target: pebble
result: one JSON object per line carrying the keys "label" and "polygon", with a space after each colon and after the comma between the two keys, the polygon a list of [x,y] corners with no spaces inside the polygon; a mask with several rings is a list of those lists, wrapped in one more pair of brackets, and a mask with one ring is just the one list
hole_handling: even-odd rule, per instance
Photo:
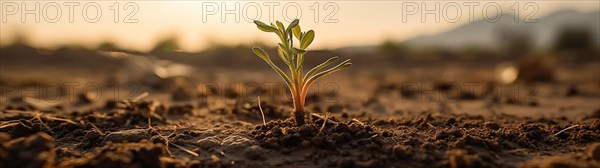
{"label": "pebble", "polygon": [[259,160],[264,153],[264,151],[260,146],[254,145],[245,149],[244,154],[246,158],[253,160]]}

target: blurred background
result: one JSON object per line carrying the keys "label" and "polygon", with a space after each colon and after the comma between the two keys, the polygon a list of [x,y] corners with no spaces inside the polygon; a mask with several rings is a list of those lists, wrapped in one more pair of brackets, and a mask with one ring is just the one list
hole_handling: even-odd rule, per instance
{"label": "blurred background", "polygon": [[[600,90],[600,1],[440,1],[218,1],[2,1],[0,32],[0,81],[4,84],[1,103],[9,104],[14,96],[24,98],[22,88],[58,83],[58,93],[68,89],[64,82],[79,82],[78,88],[84,88],[91,82],[116,90],[123,89],[132,93],[132,89],[113,87],[135,84],[135,95],[141,92],[166,93],[166,101],[186,100],[187,97],[206,96],[206,84],[225,89],[216,92],[226,94],[231,89],[241,91],[234,84],[258,82],[259,88],[266,88],[265,83],[283,83],[269,67],[251,52],[251,46],[264,46],[275,60],[277,39],[275,35],[259,31],[251,20],[272,22],[279,19],[285,24],[297,17],[303,30],[315,29],[316,37],[307,54],[307,65],[315,65],[332,56],[353,59],[353,68],[320,81],[316,88],[334,86],[332,90],[316,93],[348,97],[348,101],[356,101],[376,111],[397,112],[415,105],[399,103],[400,98],[413,97],[429,90],[446,93],[450,90],[461,90],[454,99],[482,99],[488,95],[489,86],[510,87],[522,84],[536,84],[534,88],[513,95],[525,94],[527,101],[504,100],[493,95],[489,102],[503,102],[533,105],[559,105],[549,107],[544,111],[559,111],[571,106],[580,106],[584,110],[597,109]],[[476,82],[478,90],[465,92],[465,82]],[[376,96],[387,90],[399,91],[397,96]],[[581,96],[568,102],[558,98],[574,95]],[[406,90],[406,83],[417,87],[416,91]],[[90,99],[88,93],[81,93],[81,99]],[[432,100],[418,98],[413,101]],[[249,100],[254,100],[254,96],[247,96]],[[433,102],[441,102],[435,96]],[[385,105],[373,105],[374,101]],[[557,99],[539,101],[553,97]]]}

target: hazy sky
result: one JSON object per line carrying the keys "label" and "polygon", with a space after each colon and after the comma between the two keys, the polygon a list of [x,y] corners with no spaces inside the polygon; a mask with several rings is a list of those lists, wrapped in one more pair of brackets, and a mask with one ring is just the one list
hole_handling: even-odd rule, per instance
{"label": "hazy sky", "polygon": [[317,32],[313,48],[332,48],[353,45],[367,45],[378,44],[388,39],[399,41],[422,35],[433,34],[454,28],[474,20],[483,19],[493,22],[498,12],[509,13],[520,17],[519,22],[525,21],[535,25],[535,19],[556,11],[568,9],[587,12],[600,10],[600,2],[594,0],[590,1],[448,1],[441,2],[429,1],[301,1],[297,2],[291,1],[163,1],[157,0],[139,1],[6,1],[2,0],[0,11],[0,44],[4,46],[13,42],[17,36],[23,37],[29,43],[37,47],[54,48],[62,45],[77,44],[92,48],[105,41],[111,41],[120,47],[143,51],[150,50],[159,39],[175,36],[182,50],[187,51],[197,51],[207,47],[212,43],[225,44],[240,44],[258,41],[269,43],[277,41],[276,35],[260,32],[250,21],[256,19],[266,22],[274,19],[281,20],[288,18],[300,18],[303,30],[313,29]]}

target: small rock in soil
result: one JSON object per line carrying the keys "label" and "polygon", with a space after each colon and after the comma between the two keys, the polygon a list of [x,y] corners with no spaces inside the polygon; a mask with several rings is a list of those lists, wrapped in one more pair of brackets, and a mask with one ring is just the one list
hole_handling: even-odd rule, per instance
{"label": "small rock in soil", "polygon": [[392,146],[392,152],[393,156],[394,156],[399,159],[406,159],[410,158],[410,157],[413,153],[412,147],[399,144]]}
{"label": "small rock in soil", "polygon": [[300,127],[300,134],[303,136],[314,136],[316,133],[317,129],[314,125],[310,124],[306,124]]}
{"label": "small rock in soil", "polygon": [[245,149],[244,154],[246,158],[253,160],[259,160],[262,156],[264,153],[264,151],[260,146],[254,145]]}
{"label": "small rock in soil", "polygon": [[302,140],[300,136],[301,135],[293,134],[286,134],[288,135],[284,135],[282,139],[282,143],[286,146],[295,146],[301,142]]}

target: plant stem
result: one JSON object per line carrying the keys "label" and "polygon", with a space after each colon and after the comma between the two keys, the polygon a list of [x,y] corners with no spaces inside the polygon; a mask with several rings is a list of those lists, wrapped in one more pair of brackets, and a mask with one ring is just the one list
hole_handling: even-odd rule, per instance
{"label": "plant stem", "polygon": [[292,115],[295,121],[297,126],[299,126],[304,125],[305,121],[305,119],[304,114],[305,114],[303,101],[301,98],[301,88],[296,87],[299,85],[295,85],[296,89],[293,89],[297,92],[292,93],[293,95],[294,106],[294,110],[292,113]]}

